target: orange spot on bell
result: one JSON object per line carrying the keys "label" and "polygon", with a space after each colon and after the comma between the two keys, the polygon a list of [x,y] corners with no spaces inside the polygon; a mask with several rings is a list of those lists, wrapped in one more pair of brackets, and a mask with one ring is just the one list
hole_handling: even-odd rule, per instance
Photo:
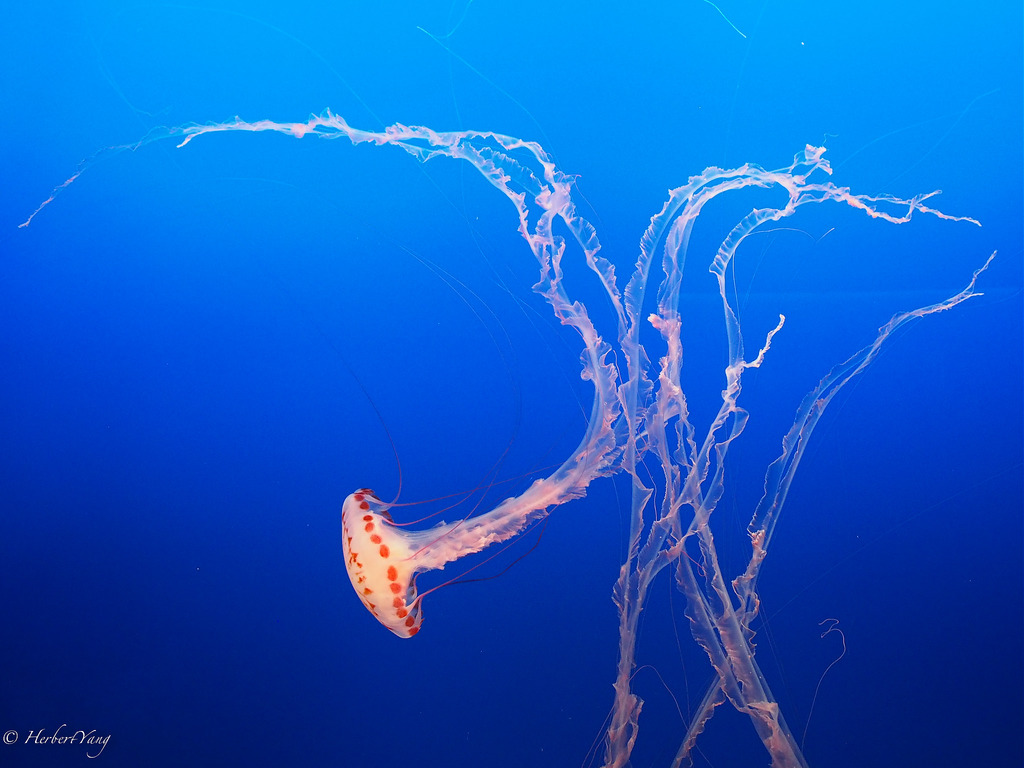
{"label": "orange spot on bell", "polygon": [[379,551],[381,558],[388,558],[390,553],[389,548],[385,545],[381,544]]}
{"label": "orange spot on bell", "polygon": [[364,515],[363,518],[364,521],[372,521],[373,519],[372,515]]}
{"label": "orange spot on bell", "polygon": [[418,626],[410,629],[408,633],[410,637],[414,636],[419,630]]}
{"label": "orange spot on bell", "polygon": [[366,532],[373,532],[375,525],[371,522],[367,523],[364,528]]}
{"label": "orange spot on bell", "polygon": [[399,596],[394,598],[393,607],[398,608],[404,608],[404,599]]}
{"label": "orange spot on bell", "polygon": [[401,585],[397,583],[392,583],[389,585],[392,592],[396,594],[401,593],[402,589]]}
{"label": "orange spot on bell", "polygon": [[414,616],[410,616],[405,620],[405,625],[408,627],[412,627],[415,623],[415,618]]}
{"label": "orange spot on bell", "polygon": [[369,503],[365,501],[363,501],[359,504],[360,508],[364,510],[368,510],[370,507]]}
{"label": "orange spot on bell", "polygon": [[382,540],[380,536],[375,534],[370,537],[371,541],[375,544],[380,544]]}
{"label": "orange spot on bell", "polygon": [[397,572],[395,566],[389,566],[387,573],[387,578],[391,581],[397,581]]}
{"label": "orange spot on bell", "polygon": [[400,608],[402,609],[397,610],[396,615],[400,619],[405,617],[408,615],[408,611],[404,608]]}

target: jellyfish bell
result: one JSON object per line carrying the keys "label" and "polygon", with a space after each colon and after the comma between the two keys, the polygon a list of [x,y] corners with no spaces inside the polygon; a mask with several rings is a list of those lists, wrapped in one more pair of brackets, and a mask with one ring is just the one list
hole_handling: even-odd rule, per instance
{"label": "jellyfish bell", "polygon": [[404,531],[394,526],[388,507],[369,489],[361,489],[348,496],[343,505],[342,516],[342,543],[347,571],[354,590],[363,604],[378,621],[399,637],[408,638],[414,636],[419,630],[422,619],[416,591],[415,579],[417,571],[417,553],[413,546],[416,532]]}

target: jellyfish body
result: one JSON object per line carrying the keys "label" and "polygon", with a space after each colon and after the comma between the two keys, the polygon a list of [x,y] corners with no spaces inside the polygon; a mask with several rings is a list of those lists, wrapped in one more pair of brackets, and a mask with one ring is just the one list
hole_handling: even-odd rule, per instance
{"label": "jellyfish body", "polygon": [[389,505],[381,501],[372,490],[363,488],[349,495],[342,506],[342,544],[346,567],[353,588],[363,604],[378,621],[399,637],[409,638],[418,633],[422,620],[422,596],[417,593],[416,578],[420,572],[441,569],[448,563],[516,535],[533,520],[546,513],[551,493],[557,493],[548,480],[537,480],[524,496],[506,500],[488,513],[448,523],[442,521],[430,529],[412,530],[395,524],[389,512]]}
{"label": "jellyfish body", "polygon": [[362,489],[348,496],[342,511],[343,547],[347,571],[352,585],[363,604],[383,625],[400,637],[410,638],[419,631],[421,616],[415,583],[417,559],[407,533],[393,526],[387,506],[369,489]]}
{"label": "jellyfish body", "polygon": [[412,530],[395,524],[388,510],[389,505],[381,501],[371,489],[361,489],[347,496],[342,508],[342,544],[346,567],[352,586],[363,604],[378,621],[399,637],[409,638],[418,633],[422,620],[422,596],[417,593],[416,578],[420,572],[441,569],[448,563],[514,537],[566,500],[582,496],[587,484],[599,473],[606,473],[613,464],[616,448],[608,421],[603,419],[591,423],[584,441],[570,459],[551,475],[534,481],[525,492],[502,502],[488,512],[421,530]]}

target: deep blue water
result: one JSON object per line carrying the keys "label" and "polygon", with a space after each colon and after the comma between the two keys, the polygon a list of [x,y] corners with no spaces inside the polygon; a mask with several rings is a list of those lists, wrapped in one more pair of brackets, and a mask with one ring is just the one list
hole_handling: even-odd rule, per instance
{"label": "deep blue water", "polygon": [[[1020,766],[1024,760],[1022,545],[1022,10],[1019,3],[720,3],[723,14],[700,0],[632,5],[482,1],[451,3],[27,3],[5,9],[0,39],[4,124],[0,236],[0,567],[2,595],[0,730],[18,734],[0,749],[0,766],[583,766],[611,703],[617,636],[611,589],[623,551],[626,483],[597,481],[586,498],[555,510],[535,550],[536,533],[471,574],[500,577],[440,590],[426,599],[423,631],[411,641],[392,637],[367,614],[349,588],[340,549],[340,502],[362,485],[393,498],[414,502],[477,487],[501,460],[487,506],[563,459],[581,436],[592,392],[579,378],[579,344],[530,290],[537,273],[509,204],[470,169],[441,159],[422,166],[399,150],[269,135],[226,134],[102,155],[26,229],[16,226],[97,149],[136,142],[155,127],[232,119],[301,120],[328,107],[366,130],[397,122],[448,130],[490,130],[539,141],[578,182],[582,208],[623,276],[636,258],[638,238],[670,189],[710,165],[783,167],[805,144],[826,142],[837,182],[860,193],[908,196],[942,188],[936,206],[984,226],[920,219],[896,228],[832,206],[804,212],[742,250],[737,281],[752,347],[781,309],[790,319],[743,395],[752,422],[733,452],[726,497],[716,515],[726,564],[741,568],[744,526],[797,402],[832,365],[868,342],[890,314],[955,294],[993,249],[1000,253],[978,285],[985,295],[912,326],[831,405],[802,464],[763,572],[757,655],[795,733],[802,735],[818,680],[842,647],[835,634],[820,639],[818,621],[839,618],[848,650],[822,681],[804,744],[810,766]],[[640,637],[636,691],[646,700],[633,766],[668,766],[684,728],[679,714],[701,697],[710,675],[665,576],[655,586]],[[710,416],[721,387],[721,330],[704,264],[692,264],[686,382],[696,420]],[[767,765],[749,722],[721,707],[701,742],[700,766]],[[725,229],[750,207],[779,201],[748,193],[703,215],[693,252],[709,257]],[[24,743],[31,733],[61,727],[111,736],[95,761],[79,746]],[[593,280],[569,263],[570,287],[603,323],[609,318]],[[437,510],[437,503],[394,510],[406,520]]]}

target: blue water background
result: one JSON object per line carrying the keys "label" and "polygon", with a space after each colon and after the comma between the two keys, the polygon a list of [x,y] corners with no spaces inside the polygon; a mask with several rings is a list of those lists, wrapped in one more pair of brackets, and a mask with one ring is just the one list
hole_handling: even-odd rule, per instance
{"label": "blue water background", "polygon": [[[798,401],[832,365],[859,348],[892,313],[953,295],[995,248],[1000,254],[978,285],[986,295],[914,325],[831,405],[802,464],[763,571],[757,656],[798,739],[821,676],[842,648],[837,634],[819,638],[821,619],[840,619],[847,653],[822,681],[805,741],[811,766],[1020,766],[1022,762],[1022,138],[1021,3],[721,3],[722,15],[708,3],[477,2],[458,3],[24,3],[5,8],[0,33],[3,121],[0,241],[0,660],[0,730],[18,732],[17,744],[0,746],[2,766],[578,766],[586,763],[612,699],[617,633],[611,589],[623,551],[626,483],[595,482],[587,498],[557,509],[546,527],[471,573],[500,577],[443,589],[426,598],[423,631],[410,642],[391,636],[367,614],[349,588],[340,551],[340,502],[363,485],[393,498],[413,503],[500,480],[482,507],[515,492],[569,453],[583,431],[591,390],[579,378],[579,344],[529,289],[537,275],[510,204],[468,167],[440,159],[422,167],[400,150],[270,135],[227,134],[103,155],[25,230],[16,228],[79,163],[103,147],[134,143],[155,127],[242,118],[296,121],[327,107],[367,130],[398,122],[449,130],[490,130],[539,141],[578,182],[580,205],[625,279],[642,232],[670,189],[710,165],[783,167],[807,143],[826,143],[838,183],[861,193],[909,196],[942,188],[936,206],[985,226],[923,219],[897,228],[834,206],[814,207],[741,249],[736,282],[751,350],[784,311],[789,322],[743,394],[751,425],[736,446],[716,526],[728,572],[742,568],[745,524]],[[633,766],[668,766],[684,729],[678,712],[697,703],[711,675],[684,622],[682,601],[662,574],[642,626],[635,690],[646,700]],[[722,337],[706,261],[731,224],[753,205],[778,204],[778,195],[749,193],[707,209],[687,277],[686,385],[697,422],[706,423],[721,389]],[[721,707],[702,739],[698,766],[768,765],[748,721]],[[29,732],[61,726],[112,735],[102,755],[91,761],[80,746],[23,743]],[[568,286],[613,337],[597,282],[568,260]],[[421,579],[427,588],[482,561],[481,557]],[[437,502],[394,510],[404,520],[437,511]]]}

